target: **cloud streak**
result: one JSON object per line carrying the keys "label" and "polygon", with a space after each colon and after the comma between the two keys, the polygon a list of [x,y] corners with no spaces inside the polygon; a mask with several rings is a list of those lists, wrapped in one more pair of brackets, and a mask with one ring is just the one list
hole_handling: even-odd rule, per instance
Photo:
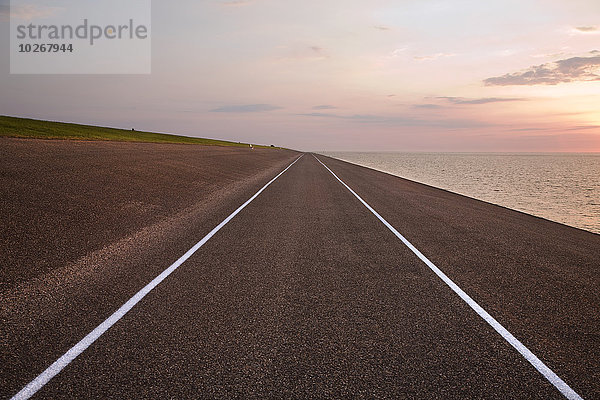
{"label": "cloud streak", "polygon": [[322,47],[318,46],[310,46],[309,48],[314,52],[319,55],[324,55],[322,54],[324,50]]}
{"label": "cloud streak", "polygon": [[246,113],[263,112],[277,110],[283,108],[277,106],[266,104],[249,104],[247,105],[236,105],[224,106],[214,109],[210,110],[211,112],[228,113]]}
{"label": "cloud streak", "polygon": [[412,57],[416,60],[421,61],[431,61],[436,60],[442,58],[453,57],[457,55],[453,53],[435,53],[437,54],[418,56],[416,56]]}
{"label": "cloud streak", "polygon": [[436,98],[445,100],[453,104],[468,105],[475,105],[492,103],[505,102],[524,101],[527,99],[521,98],[493,98],[495,97],[488,98],[484,98],[468,99],[460,97],[455,97],[443,96]]}
{"label": "cloud streak", "polygon": [[312,107],[313,110],[326,110],[334,109],[338,108],[332,105],[319,105],[317,106]]}
{"label": "cloud streak", "polygon": [[491,126],[491,124],[473,120],[457,119],[419,119],[408,116],[393,116],[369,115],[363,114],[343,115],[315,112],[313,113],[298,114],[299,116],[335,119],[350,121],[360,123],[377,124],[393,126],[414,127],[431,127],[449,129],[480,128]]}
{"label": "cloud streak", "polygon": [[433,104],[427,103],[429,104],[417,104],[413,105],[414,108],[425,109],[439,109],[444,107],[442,106],[437,104]]}
{"label": "cloud streak", "polygon": [[579,26],[581,27],[576,27],[574,28],[576,32],[580,33],[591,34],[595,34],[600,33],[600,29],[596,26]]}
{"label": "cloud streak", "polygon": [[574,57],[531,67],[525,70],[496,77],[489,78],[484,80],[485,86],[533,85],[537,85],[541,84],[550,85],[580,81],[600,81],[600,56],[594,56],[592,57]]}

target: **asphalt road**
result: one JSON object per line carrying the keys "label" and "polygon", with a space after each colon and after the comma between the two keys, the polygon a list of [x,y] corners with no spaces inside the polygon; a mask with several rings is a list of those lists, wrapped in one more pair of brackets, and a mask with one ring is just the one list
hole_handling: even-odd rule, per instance
{"label": "asphalt road", "polygon": [[[398,398],[562,398],[560,392],[470,308],[314,158],[307,154],[274,182],[102,336],[37,393],[36,398],[296,398],[317,397]],[[349,164],[319,156],[330,168],[422,252],[584,398],[600,398],[600,236]],[[181,255],[298,156],[292,151],[271,155],[244,154],[252,170],[213,201],[203,200],[211,194],[196,191],[201,207],[161,222],[148,232],[133,225],[115,249],[108,234],[108,245],[62,268],[57,260],[46,272],[15,280],[2,292],[0,397],[14,395]],[[17,255],[43,253],[24,245]],[[225,157],[206,165],[226,165]],[[145,182],[166,185],[159,178]],[[179,207],[165,202],[165,210]]]}

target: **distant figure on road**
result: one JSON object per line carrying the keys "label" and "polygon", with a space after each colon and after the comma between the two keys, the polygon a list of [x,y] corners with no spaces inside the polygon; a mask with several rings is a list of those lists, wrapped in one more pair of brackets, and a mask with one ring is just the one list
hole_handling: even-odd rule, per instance
{"label": "distant figure on road", "polygon": [[254,149],[252,144],[249,144],[250,149],[254,150],[252,149]]}

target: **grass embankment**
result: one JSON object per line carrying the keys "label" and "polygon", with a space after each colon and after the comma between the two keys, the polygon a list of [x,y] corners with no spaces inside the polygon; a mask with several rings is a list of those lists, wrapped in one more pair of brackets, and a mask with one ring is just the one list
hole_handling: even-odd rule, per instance
{"label": "grass embankment", "polygon": [[[0,136],[9,137],[47,139],[97,140],[162,143],[178,143],[225,146],[239,146],[248,147],[250,144],[218,140],[148,132],[84,125],[68,123],[46,121],[5,116],[0,116]],[[259,148],[268,146],[255,146]]]}

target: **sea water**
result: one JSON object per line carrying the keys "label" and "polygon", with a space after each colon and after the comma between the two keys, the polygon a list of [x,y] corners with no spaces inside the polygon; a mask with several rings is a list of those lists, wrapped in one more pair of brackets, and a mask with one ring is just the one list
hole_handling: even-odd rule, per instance
{"label": "sea water", "polygon": [[322,154],[396,175],[404,178],[423,183],[527,213],[600,234],[600,154],[582,153],[527,153],[409,153],[387,152],[323,152]]}

